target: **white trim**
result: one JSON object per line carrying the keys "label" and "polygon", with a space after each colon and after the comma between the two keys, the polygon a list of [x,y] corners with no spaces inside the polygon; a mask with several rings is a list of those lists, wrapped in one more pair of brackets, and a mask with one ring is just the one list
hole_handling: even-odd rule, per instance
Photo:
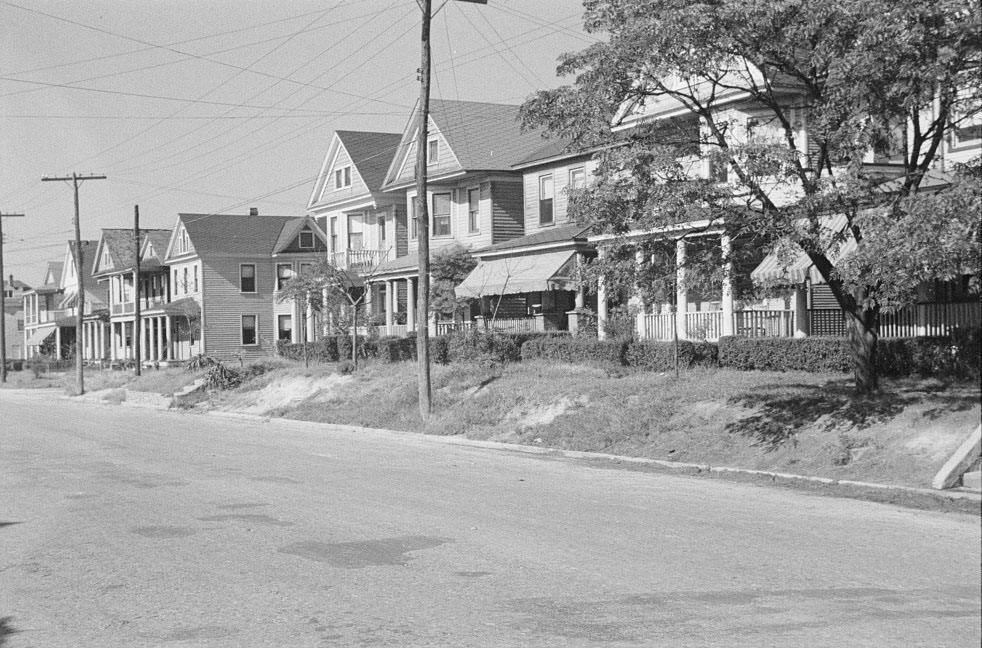
{"label": "white trim", "polygon": [[[258,264],[254,262],[252,263],[239,263],[239,294],[258,294]],[[242,290],[242,268],[245,266],[251,266],[253,269],[253,290],[251,291]]]}
{"label": "white trim", "polygon": [[[252,347],[259,346],[259,342],[260,338],[259,333],[259,313],[246,313],[240,315],[240,346],[247,347]],[[244,325],[244,317],[254,317],[254,326],[253,330],[255,338],[255,341],[251,343],[244,342],[244,334],[245,330]]]}

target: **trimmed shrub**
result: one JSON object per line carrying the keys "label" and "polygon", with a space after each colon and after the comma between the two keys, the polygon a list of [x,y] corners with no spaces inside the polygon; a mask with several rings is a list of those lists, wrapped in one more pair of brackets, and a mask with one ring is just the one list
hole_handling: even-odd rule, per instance
{"label": "trimmed shrub", "polygon": [[304,347],[306,344],[308,359],[324,362],[335,362],[339,360],[337,345],[333,337],[329,337],[324,339],[313,342],[295,344],[282,341],[277,342],[277,351],[278,355],[284,358],[296,361],[302,361],[304,357]]}
{"label": "trimmed shrub", "polygon": [[521,356],[522,360],[541,359],[575,364],[592,363],[622,365],[626,364],[625,356],[628,344],[627,340],[601,340],[578,336],[548,336],[526,341],[521,348]]}
{"label": "trimmed shrub", "polygon": [[892,338],[879,340],[877,345],[878,365],[882,375],[895,376],[917,375],[962,378],[979,378],[982,359],[982,336],[979,329],[957,330],[950,338]]}
{"label": "trimmed shrub", "polygon": [[838,373],[849,371],[851,366],[849,345],[844,338],[832,337],[782,338],[777,337],[761,338],[751,338],[732,336],[721,337],[718,343],[718,366],[742,370],[772,370],[777,371],[798,370],[815,372]]}
{"label": "trimmed shrub", "polygon": [[[429,349],[431,361],[441,364],[449,364],[450,360],[449,341],[449,336],[438,336],[430,339]],[[415,351],[415,338],[413,338],[413,347]],[[415,352],[413,356],[416,357]]]}
{"label": "trimmed shrub", "polygon": [[[655,341],[633,341],[628,344],[625,354],[626,365],[649,371],[667,371],[674,370],[675,364],[675,347],[674,342]],[[719,350],[716,344],[708,342],[696,342],[685,340],[679,340],[679,368],[688,368],[694,366],[717,367],[718,363]]]}
{"label": "trimmed shrub", "polygon": [[[383,362],[390,363],[412,360],[416,360],[417,356],[416,349],[416,338],[390,337],[380,339],[376,342],[378,358]],[[434,340],[431,340],[431,355],[435,355],[433,352]]]}

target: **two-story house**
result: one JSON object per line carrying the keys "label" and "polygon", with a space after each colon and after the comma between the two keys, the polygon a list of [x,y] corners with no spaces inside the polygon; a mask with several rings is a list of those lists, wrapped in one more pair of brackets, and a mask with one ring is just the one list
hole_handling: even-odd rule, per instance
{"label": "two-story house", "polygon": [[31,287],[25,283],[15,279],[11,274],[8,279],[3,279],[3,313],[5,329],[5,357],[11,359],[23,357],[24,305],[23,295],[31,291]]}
{"label": "two-story house", "polygon": [[[543,141],[537,132],[522,132],[518,122],[518,106],[511,105],[436,99],[431,101],[425,157],[428,177],[427,202],[431,253],[453,245],[475,250],[523,236],[524,225],[522,173],[512,168],[513,164],[542,146]],[[373,303],[380,305],[389,332],[413,331],[416,326],[416,278],[418,274],[418,237],[416,213],[416,146],[419,105],[411,114],[385,176],[381,191],[400,199],[408,216],[406,252],[382,264],[369,282],[373,287]],[[398,320],[405,320],[405,329],[392,328]]]}
{"label": "two-story house", "polygon": [[[136,236],[132,229],[103,229],[94,259],[93,276],[106,287],[109,301],[109,339],[106,346],[110,362],[135,359],[134,333],[137,289],[135,285],[137,249]],[[161,362],[170,359],[164,339],[169,340],[159,318],[150,311],[169,302],[169,275],[160,260],[171,230],[160,229],[142,230],[139,251],[141,260],[140,277],[141,314],[147,314],[146,320],[141,317],[141,361]]]}
{"label": "two-story house", "polygon": [[479,315],[500,330],[565,330],[577,327],[577,319],[570,319],[570,313],[588,307],[595,309],[595,298],[587,295],[577,276],[577,266],[595,255],[595,250],[587,241],[587,227],[573,222],[568,213],[569,192],[585,187],[597,165],[590,152],[570,151],[565,141],[553,141],[512,164],[512,168],[523,175],[523,227],[524,235],[474,250],[478,265],[456,289],[457,296],[480,300]]}
{"label": "two-story house", "polygon": [[293,300],[278,300],[278,289],[295,273],[302,272],[305,264],[314,264],[328,253],[327,236],[312,217],[260,216],[254,208],[248,215],[179,213],[164,254],[163,263],[169,273],[170,302],[157,311],[149,311],[150,316],[163,317],[169,357],[184,361],[195,354],[202,353],[223,359],[256,360],[274,353],[276,340],[297,338],[297,332],[303,327],[310,328],[307,317]]}
{"label": "two-story house", "polygon": [[72,357],[78,348],[85,360],[98,360],[102,358],[106,337],[107,294],[98,285],[92,274],[94,254],[98,241],[82,240],[80,246],[83,270],[84,302],[82,340],[76,341],[76,320],[79,298],[79,281],[76,269],[76,247],[74,241],[68,241],[62,263],[49,262],[41,286],[24,294],[25,325],[24,330],[24,358],[47,357],[62,359]]}

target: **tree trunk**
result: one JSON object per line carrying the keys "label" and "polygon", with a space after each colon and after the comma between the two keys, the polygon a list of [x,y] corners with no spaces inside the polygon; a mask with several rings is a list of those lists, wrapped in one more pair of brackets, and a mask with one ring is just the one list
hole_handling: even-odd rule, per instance
{"label": "tree trunk", "polygon": [[856,394],[865,395],[878,391],[877,350],[878,333],[875,325],[877,312],[865,309],[856,314],[847,310],[847,331],[855,382]]}
{"label": "tree trunk", "polygon": [[352,359],[353,369],[357,370],[357,342],[358,338],[357,329],[357,304],[352,304]]}

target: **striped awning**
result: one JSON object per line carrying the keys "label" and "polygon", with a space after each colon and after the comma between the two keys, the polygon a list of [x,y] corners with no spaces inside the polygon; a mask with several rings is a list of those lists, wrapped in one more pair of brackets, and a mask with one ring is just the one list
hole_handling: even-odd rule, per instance
{"label": "striped awning", "polygon": [[37,346],[41,344],[55,332],[56,327],[57,326],[53,325],[40,327],[29,333],[27,338],[26,345],[28,347]]}
{"label": "striped awning", "polygon": [[[804,251],[794,245],[794,249],[789,251],[787,247],[771,251],[751,273],[752,280],[759,284],[776,284],[793,285],[802,284],[809,278],[813,284],[824,283],[824,279],[814,267],[810,259]],[[834,263],[855,251],[858,247],[855,239],[850,235],[840,242],[833,243],[833,239],[841,235],[847,224],[847,219],[843,214],[828,219],[822,226],[823,238],[828,239],[828,249],[836,248],[829,259]]]}
{"label": "striped awning", "polygon": [[575,251],[566,251],[524,255],[482,260],[460,285],[455,288],[456,297],[478,298],[483,296],[515,294],[564,289],[573,290],[573,278],[575,263]]}

